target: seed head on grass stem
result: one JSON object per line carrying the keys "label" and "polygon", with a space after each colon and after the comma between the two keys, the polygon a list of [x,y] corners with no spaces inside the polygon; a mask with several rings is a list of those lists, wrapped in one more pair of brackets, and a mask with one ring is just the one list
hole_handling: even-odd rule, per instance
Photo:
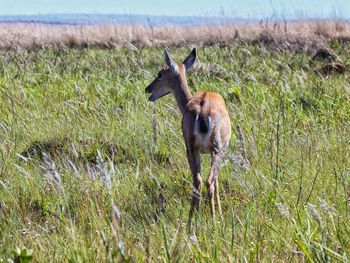
{"label": "seed head on grass stem", "polygon": [[312,216],[319,224],[320,226],[322,223],[321,218],[316,208],[313,204],[309,203],[308,202],[307,206]]}
{"label": "seed head on grass stem", "polygon": [[96,169],[97,167],[100,176],[103,181],[104,184],[107,189],[111,189],[112,188],[112,184],[110,175],[110,171],[107,168],[107,166],[100,152],[101,151],[98,151],[97,162]]}
{"label": "seed head on grass stem", "polygon": [[323,212],[323,213],[328,214],[333,214],[337,213],[337,210],[331,205],[327,203],[325,199],[321,199],[320,202],[320,207]]}
{"label": "seed head on grass stem", "polygon": [[284,204],[280,203],[276,202],[278,203],[275,203],[275,205],[281,216],[288,219],[290,218],[290,214],[288,209]]}
{"label": "seed head on grass stem", "polygon": [[58,192],[58,193],[62,193],[63,190],[62,185],[61,175],[59,173],[56,168],[56,164],[55,163],[48,154],[44,153],[43,154],[43,159],[45,166],[44,168],[45,176],[50,183],[54,183],[53,184]]}

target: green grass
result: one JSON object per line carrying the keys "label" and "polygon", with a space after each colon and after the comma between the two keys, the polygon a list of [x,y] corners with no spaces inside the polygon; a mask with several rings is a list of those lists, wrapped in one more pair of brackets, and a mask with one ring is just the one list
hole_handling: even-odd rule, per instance
{"label": "green grass", "polygon": [[[188,77],[192,91],[209,90],[218,92],[224,97],[232,119],[231,155],[237,153],[236,125],[241,124],[245,139],[245,145],[252,169],[245,172],[232,162],[226,161],[220,176],[223,221],[211,222],[206,192],[203,188],[200,212],[194,223],[195,234],[187,234],[186,226],[191,195],[191,177],[186,158],[180,125],[181,117],[173,98],[168,96],[154,103],[148,102],[144,89],[164,64],[161,49],[126,49],[110,50],[88,49],[53,49],[30,51],[0,51],[0,262],[5,262],[14,255],[13,250],[23,247],[33,250],[33,260],[37,262],[63,262],[167,261],[190,262],[285,261],[348,262],[350,255],[350,182],[349,175],[350,93],[349,76],[341,75],[322,78],[314,73],[316,64],[310,62],[308,54],[289,51],[275,52],[256,46],[239,46],[226,48],[212,47],[198,48],[200,62],[220,65],[225,71],[215,75],[203,70],[191,70]],[[190,50],[186,48],[172,49],[176,61],[181,61]],[[346,53],[350,46],[343,46],[335,49],[347,64]],[[202,161],[205,179],[209,168],[209,157],[203,157]],[[105,180],[105,174],[111,178],[111,188]],[[43,159],[44,152],[49,156]]]}

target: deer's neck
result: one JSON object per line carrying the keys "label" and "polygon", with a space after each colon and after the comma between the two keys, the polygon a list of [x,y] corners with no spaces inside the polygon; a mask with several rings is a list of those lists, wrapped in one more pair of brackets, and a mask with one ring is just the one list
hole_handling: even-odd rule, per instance
{"label": "deer's neck", "polygon": [[174,90],[173,91],[174,96],[178,106],[182,114],[184,114],[186,110],[186,106],[189,101],[192,97],[192,96],[188,87],[187,80],[185,74],[178,74],[180,75],[176,78],[176,82],[175,84],[176,86]]}

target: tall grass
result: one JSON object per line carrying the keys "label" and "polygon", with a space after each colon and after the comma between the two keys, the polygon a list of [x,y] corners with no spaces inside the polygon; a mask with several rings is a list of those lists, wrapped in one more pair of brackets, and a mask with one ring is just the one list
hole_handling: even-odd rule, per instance
{"label": "tall grass", "polygon": [[[191,91],[208,90],[219,92],[225,99],[231,115],[234,132],[236,125],[240,127],[231,142],[230,155],[221,170],[220,178],[223,219],[215,223],[211,222],[205,191],[202,192],[202,206],[194,224],[194,232],[187,234],[186,229],[191,191],[191,179],[180,129],[180,114],[171,95],[154,104],[148,102],[143,90],[163,64],[162,50],[156,48],[88,49],[51,48],[34,50],[0,51],[0,262],[13,258],[13,250],[22,247],[32,250],[33,260],[40,262],[52,261],[97,262],[134,261],[208,261],[212,262],[263,261],[349,261],[349,132],[350,100],[348,75],[321,77],[314,72],[315,66],[306,53],[291,51],[277,52],[255,45],[244,45],[234,47],[204,47],[199,50],[199,61],[209,67],[196,67],[188,75]],[[346,64],[348,47],[334,43],[334,49]],[[187,47],[171,50],[177,60],[188,53]],[[221,65],[221,71],[214,73],[206,69],[214,64]],[[203,177],[209,171],[209,159],[204,158]],[[242,155],[249,165],[239,165]]]}
{"label": "tall grass", "polygon": [[272,46],[276,49],[312,50],[320,46],[328,45],[330,41],[335,39],[341,42],[349,42],[350,28],[349,20],[317,20],[283,21],[272,22],[267,20],[259,23],[234,24],[189,26],[179,26],[171,25],[157,26],[137,24],[124,25],[118,24],[68,25],[63,25],[32,23],[0,23],[0,49],[16,49],[21,48],[32,49],[63,46],[72,47],[94,47],[113,48],[130,46],[145,47],[181,46],[194,44],[199,45],[218,45],[225,46],[237,43],[257,43]]}

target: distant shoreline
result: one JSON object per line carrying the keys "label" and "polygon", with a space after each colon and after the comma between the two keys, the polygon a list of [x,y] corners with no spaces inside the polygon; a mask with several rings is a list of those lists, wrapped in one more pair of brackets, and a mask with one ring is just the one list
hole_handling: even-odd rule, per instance
{"label": "distant shoreline", "polygon": [[40,14],[38,15],[0,15],[0,23],[35,23],[46,24],[69,25],[84,25],[107,24],[122,24],[143,25],[160,26],[167,25],[190,26],[195,26],[211,24],[219,25],[228,24],[239,24],[256,23],[260,21],[257,19],[249,19],[225,17],[195,16],[163,16],[131,15],[109,14]]}
{"label": "distant shoreline", "polygon": [[[261,23],[262,21],[275,22],[280,22],[284,21],[289,22],[295,22],[299,19],[288,19],[274,18],[258,19],[226,17],[226,16],[221,17],[215,16],[178,16],[136,15],[106,14],[97,14],[49,14],[27,15],[0,15],[0,24],[7,23],[33,23],[55,25],[87,25],[110,24],[140,25],[157,26],[171,25],[178,26],[190,26],[213,25],[223,25],[252,24]],[[349,22],[350,19],[345,19],[309,18],[302,18],[298,20],[309,21],[334,21]]]}

